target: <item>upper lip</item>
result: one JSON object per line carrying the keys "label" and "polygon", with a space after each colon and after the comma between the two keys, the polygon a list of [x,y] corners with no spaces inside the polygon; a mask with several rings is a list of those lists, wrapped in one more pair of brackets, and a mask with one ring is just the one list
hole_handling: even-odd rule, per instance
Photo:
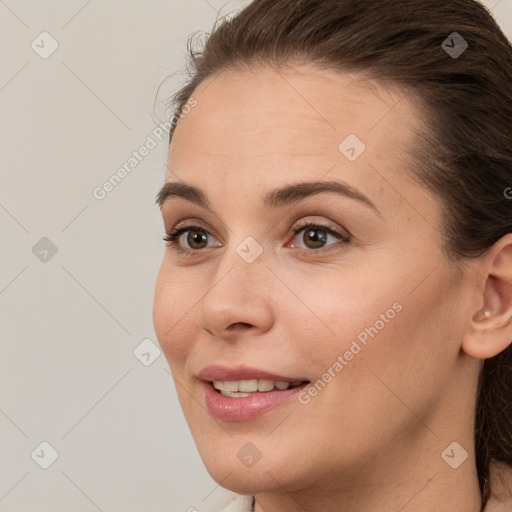
{"label": "upper lip", "polygon": [[264,370],[242,365],[235,367],[230,367],[219,365],[209,365],[201,370],[197,376],[200,379],[206,381],[235,381],[259,379],[265,379],[275,381],[289,382],[302,381],[307,381],[307,379],[300,377],[293,377],[280,375]]}

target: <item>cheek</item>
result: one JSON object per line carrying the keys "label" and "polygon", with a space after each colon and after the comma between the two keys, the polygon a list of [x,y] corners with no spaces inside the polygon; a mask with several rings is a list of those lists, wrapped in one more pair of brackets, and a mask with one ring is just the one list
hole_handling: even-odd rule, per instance
{"label": "cheek", "polygon": [[[378,396],[388,396],[390,392],[385,383],[405,397],[422,399],[426,388],[436,393],[447,379],[458,355],[456,316],[453,305],[455,290],[450,288],[450,277],[439,270],[412,293],[416,285],[407,281],[403,272],[365,272],[344,272],[332,278],[304,281],[295,288],[298,296],[305,297],[309,311],[302,305],[303,316],[288,317],[291,325],[300,330],[301,356],[310,362],[312,374],[321,379],[329,369],[337,375],[343,375],[349,379],[330,379],[342,386],[353,386],[353,396],[367,403],[380,400]],[[417,282],[422,273],[412,268],[410,274]],[[291,302],[280,312],[285,316],[290,314]]]}
{"label": "cheek", "polygon": [[[415,425],[411,409],[421,417],[429,414],[442,399],[455,369],[460,348],[453,291],[449,291],[449,277],[440,273],[424,284],[420,293],[419,289],[412,293],[399,288],[378,298],[368,299],[367,313],[358,319],[359,326],[352,323],[351,337],[343,338],[344,349],[353,339],[361,349],[347,364],[342,372],[345,378],[339,379],[337,393],[333,390],[333,401],[342,400],[345,406],[349,405],[352,413],[371,429],[378,426],[382,418],[390,418],[389,429],[395,428],[402,423]],[[339,325],[351,323],[349,317],[340,316]]]}
{"label": "cheek", "polygon": [[193,305],[197,303],[200,298],[199,294],[193,294],[189,287],[183,286],[174,277],[166,266],[164,261],[157,277],[153,303],[153,324],[160,345],[169,363],[173,365],[182,363],[189,353],[193,339],[190,329],[192,316],[195,311]]}
{"label": "cheek", "polygon": [[348,267],[317,270],[315,277],[310,275],[301,279],[289,274],[286,281],[293,284],[294,296],[283,292],[278,303],[282,305],[276,316],[283,319],[287,328],[292,327],[297,334],[296,342],[301,344],[301,352],[317,364],[317,371],[326,370],[338,357],[350,349],[353,341],[357,341],[361,347],[367,342],[377,335],[381,336],[401,313],[402,306],[397,299],[401,297],[394,290],[393,283],[387,282],[382,278],[377,279],[369,272],[356,272]]}

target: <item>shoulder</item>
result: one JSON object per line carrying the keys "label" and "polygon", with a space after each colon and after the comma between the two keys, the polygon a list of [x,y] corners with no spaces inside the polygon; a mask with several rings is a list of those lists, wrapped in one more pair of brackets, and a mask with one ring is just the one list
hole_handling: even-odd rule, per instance
{"label": "shoulder", "polygon": [[252,496],[246,496],[240,495],[226,507],[218,512],[252,512]]}

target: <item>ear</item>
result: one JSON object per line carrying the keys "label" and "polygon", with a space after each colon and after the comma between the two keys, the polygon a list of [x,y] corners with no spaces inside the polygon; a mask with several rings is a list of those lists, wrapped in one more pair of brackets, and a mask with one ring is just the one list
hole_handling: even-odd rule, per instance
{"label": "ear", "polygon": [[482,277],[476,302],[478,306],[470,318],[468,327],[463,338],[462,351],[473,357],[483,359],[494,357],[512,344],[512,232],[503,237],[490,248],[482,258],[478,260],[476,269]]}

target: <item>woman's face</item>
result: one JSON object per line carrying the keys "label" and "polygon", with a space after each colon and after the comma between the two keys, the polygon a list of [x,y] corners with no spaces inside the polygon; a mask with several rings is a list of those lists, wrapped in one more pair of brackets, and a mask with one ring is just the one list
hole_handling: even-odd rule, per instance
{"label": "woman's face", "polygon": [[[241,72],[228,71],[200,85],[193,95],[197,102],[179,122],[170,149],[167,182],[197,188],[206,205],[200,205],[196,194],[168,188],[161,206],[166,233],[189,226],[165,252],[156,285],[154,304],[154,327],[174,377],[181,406],[208,472],[223,486],[244,494],[273,489],[300,489],[317,484],[343,487],[362,474],[378,482],[377,471],[391,473],[421,460],[423,469],[453,472],[439,454],[454,440],[471,453],[471,433],[454,425],[453,417],[470,426],[476,382],[475,361],[461,353],[461,336],[469,306],[465,291],[466,282],[458,283],[456,273],[442,254],[439,200],[413,180],[406,149],[413,146],[412,128],[421,122],[404,91],[366,86],[354,76],[302,65],[278,71],[268,66]],[[253,397],[224,397],[201,379],[233,381],[263,378],[266,371],[281,380],[311,382],[294,390],[262,392]],[[207,366],[219,365],[234,373],[213,373]]]}

